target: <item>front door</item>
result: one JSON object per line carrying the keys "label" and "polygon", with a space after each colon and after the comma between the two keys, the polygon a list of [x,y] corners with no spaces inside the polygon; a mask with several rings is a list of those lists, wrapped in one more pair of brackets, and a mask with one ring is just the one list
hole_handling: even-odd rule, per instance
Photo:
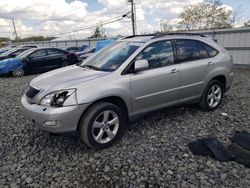
{"label": "front door", "polygon": [[175,60],[174,55],[172,42],[169,40],[152,43],[148,46],[137,56],[136,60],[144,59],[148,61],[149,65],[149,69],[134,73],[130,73],[131,81],[131,88],[132,106],[132,110],[134,115],[142,113],[163,107],[173,104],[179,99],[180,79],[179,65],[175,64]]}
{"label": "front door", "polygon": [[27,60],[26,65],[27,72],[33,73],[35,72],[39,72],[45,70],[46,70],[47,64],[48,63],[46,57],[47,59],[47,50],[45,49],[40,49],[38,50],[37,50],[28,56]]}

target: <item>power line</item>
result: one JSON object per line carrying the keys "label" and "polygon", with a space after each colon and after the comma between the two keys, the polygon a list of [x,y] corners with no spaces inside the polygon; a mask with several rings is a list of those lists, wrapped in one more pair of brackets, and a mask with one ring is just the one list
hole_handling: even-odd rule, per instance
{"label": "power line", "polygon": [[[128,13],[125,13],[127,14],[123,14],[122,16],[117,16],[113,18],[97,23],[89,25],[84,27],[78,28],[74,30],[64,32],[56,33],[58,34],[52,33],[46,33],[45,35],[45,33],[42,35],[49,36],[59,36],[63,35],[77,32],[90,29],[95,28],[100,25],[105,25],[115,22],[122,20],[123,18],[127,16]],[[22,35],[25,36],[31,36],[29,35]]]}
{"label": "power line", "polygon": [[[101,16],[109,14],[113,12],[114,11],[119,10],[125,6],[120,6],[118,7],[117,7],[113,9],[109,9],[104,12],[105,13],[97,14],[93,14],[96,16],[100,15]],[[55,35],[55,34],[50,32],[46,32],[47,30],[39,30],[39,34],[42,35],[47,35],[45,36],[51,35]],[[26,31],[26,33],[36,33],[33,31]],[[30,36],[32,36],[27,34],[26,35],[25,34],[21,36]],[[113,18],[110,20],[117,18],[117,17]],[[45,31],[45,32],[46,33],[40,33],[42,32]],[[85,26],[88,27],[90,26]],[[92,3],[94,3],[93,1]],[[118,17],[120,17],[119,15]]]}
{"label": "power line", "polygon": [[108,9],[104,11],[106,12],[104,12],[100,14],[100,13],[96,15],[106,15],[111,13],[117,10],[121,10],[121,8],[124,8],[124,5],[117,7],[113,9]]}
{"label": "power line", "polygon": [[[128,13],[123,15],[121,16],[123,17],[119,16],[115,17],[101,22],[98,24],[86,26],[83,28],[79,28],[75,30],[61,33],[56,34],[52,33],[41,33],[41,29],[39,32],[40,35],[51,36],[58,36],[62,35],[76,32],[93,28],[98,26],[99,25],[105,25],[122,20],[123,18],[127,16]],[[103,13],[99,15],[104,15],[112,13],[112,12],[120,9],[125,6],[120,6],[113,9],[112,9],[107,10]],[[16,36],[16,38],[18,37],[17,34],[16,29],[14,24],[14,20],[12,19],[13,22],[14,32]],[[71,12],[82,7],[83,6],[81,6],[66,12],[64,13]],[[87,4],[92,4],[98,2],[95,0],[94,2],[89,3]],[[33,31],[26,31],[26,33],[31,32],[36,33]],[[21,35],[24,36],[32,36],[30,35]],[[10,32],[4,32],[7,33],[12,33]]]}
{"label": "power line", "polygon": [[77,32],[90,29],[95,28],[100,25],[105,25],[115,22],[122,20],[123,18],[127,16],[127,14],[124,14],[124,16],[123,14],[121,18],[121,16],[108,20],[105,21],[100,23],[100,24],[91,25],[83,28],[67,32],[61,33],[57,35],[53,35],[55,36],[68,34]]}

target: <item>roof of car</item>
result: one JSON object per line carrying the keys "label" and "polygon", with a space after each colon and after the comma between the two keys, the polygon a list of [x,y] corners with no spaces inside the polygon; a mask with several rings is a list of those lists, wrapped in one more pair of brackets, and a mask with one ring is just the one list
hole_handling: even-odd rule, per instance
{"label": "roof of car", "polygon": [[143,42],[147,42],[152,39],[163,38],[169,38],[169,39],[178,37],[179,38],[195,38],[208,37],[206,36],[201,34],[195,33],[182,33],[179,32],[175,33],[159,33],[151,34],[139,35],[129,36],[122,39],[123,40],[130,41]]}

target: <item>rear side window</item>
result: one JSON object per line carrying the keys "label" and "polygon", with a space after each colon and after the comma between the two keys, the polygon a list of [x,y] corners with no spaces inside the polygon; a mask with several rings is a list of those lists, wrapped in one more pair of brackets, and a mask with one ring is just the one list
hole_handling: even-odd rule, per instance
{"label": "rear side window", "polygon": [[200,58],[198,45],[196,43],[194,40],[176,40],[176,46],[178,54],[179,61],[182,62],[190,61],[199,59]]}
{"label": "rear side window", "polygon": [[212,57],[216,56],[218,53],[218,51],[212,47],[204,43],[200,43],[202,42],[199,43],[204,47],[202,48],[205,48],[209,56]]}
{"label": "rear side window", "polygon": [[65,53],[64,52],[57,49],[48,49],[48,55],[65,55]]}

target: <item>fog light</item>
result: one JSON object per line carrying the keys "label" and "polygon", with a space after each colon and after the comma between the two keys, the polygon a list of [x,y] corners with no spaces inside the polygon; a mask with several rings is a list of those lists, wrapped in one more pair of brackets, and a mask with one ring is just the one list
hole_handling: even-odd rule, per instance
{"label": "fog light", "polygon": [[44,126],[47,127],[57,127],[61,126],[61,121],[57,121],[53,120],[54,121],[48,121],[44,122]]}

